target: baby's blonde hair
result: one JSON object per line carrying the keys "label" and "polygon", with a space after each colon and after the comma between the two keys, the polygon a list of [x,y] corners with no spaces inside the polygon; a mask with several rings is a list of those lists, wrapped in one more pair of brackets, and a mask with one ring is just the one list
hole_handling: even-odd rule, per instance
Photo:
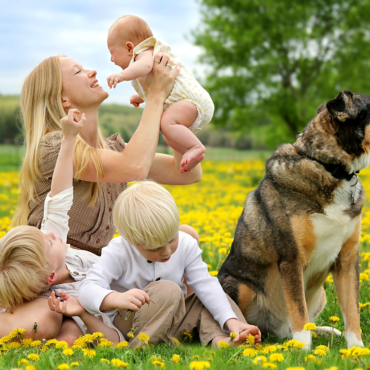
{"label": "baby's blonde hair", "polygon": [[45,252],[45,243],[42,232],[35,227],[29,226],[20,226],[12,229],[3,237],[0,240],[0,306],[4,308],[12,308],[34,298],[47,289],[47,278],[51,271]]}
{"label": "baby's blonde hair", "polygon": [[138,44],[148,38],[154,36],[150,28],[146,22],[142,19],[136,16],[130,15],[126,15],[117,19],[111,27],[110,26],[109,33],[116,29],[118,32],[118,36],[126,39],[126,41],[131,41],[136,44]]}
{"label": "baby's blonde hair", "polygon": [[166,189],[154,182],[150,181],[144,181],[131,186],[120,194],[116,201],[113,212],[113,220],[115,225],[121,236],[125,238],[128,242],[134,245],[144,246],[149,250],[156,249],[165,245],[175,236],[179,229],[180,218],[178,209],[174,199]]}

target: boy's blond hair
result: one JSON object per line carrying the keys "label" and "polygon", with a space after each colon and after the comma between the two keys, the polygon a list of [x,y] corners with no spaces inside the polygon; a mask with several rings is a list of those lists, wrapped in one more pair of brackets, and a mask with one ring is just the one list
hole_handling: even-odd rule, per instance
{"label": "boy's blond hair", "polygon": [[46,258],[45,247],[45,241],[43,237],[43,233],[35,227],[29,226],[20,226],[12,229],[3,237],[0,240],[0,306],[4,308],[12,308],[36,297],[47,288],[47,278],[51,272],[50,267]]}
{"label": "boy's blond hair", "polygon": [[174,199],[166,189],[154,182],[150,181],[144,181],[131,186],[120,194],[116,201],[113,212],[113,220],[115,225],[121,236],[125,238],[128,242],[134,245],[144,246],[148,250],[156,249],[165,245],[174,238],[179,229],[179,212]]}
{"label": "boy's blond hair", "polygon": [[144,20],[139,17],[132,15],[126,15],[117,19],[110,28],[109,33],[113,32],[113,31],[117,32],[117,36],[118,36],[126,41],[133,41],[136,45],[150,37],[153,37],[153,33],[148,25]]}

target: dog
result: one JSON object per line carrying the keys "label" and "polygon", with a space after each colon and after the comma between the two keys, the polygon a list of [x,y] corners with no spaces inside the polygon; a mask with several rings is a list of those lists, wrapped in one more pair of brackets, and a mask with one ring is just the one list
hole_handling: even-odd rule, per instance
{"label": "dog", "polygon": [[363,347],[360,328],[359,301],[359,245],[361,222],[361,211],[365,201],[365,195],[356,173],[370,165],[370,96],[343,91],[334,99],[319,107],[316,115],[297,138],[295,144],[284,144],[278,148],[267,162],[265,175],[258,187],[248,195],[243,211],[237,225],[230,253],[221,267],[218,276],[223,289],[238,305],[249,323],[259,326],[262,333],[274,333],[281,339],[287,337],[304,342],[306,350],[311,347],[312,333],[304,328],[305,324],[314,321],[326,304],[326,295],[322,285],[331,271],[345,325],[345,337],[348,348],[355,346]]}

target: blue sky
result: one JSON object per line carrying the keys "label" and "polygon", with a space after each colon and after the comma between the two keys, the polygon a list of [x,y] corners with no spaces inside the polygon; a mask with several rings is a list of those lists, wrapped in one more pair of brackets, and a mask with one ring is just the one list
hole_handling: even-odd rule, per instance
{"label": "blue sky", "polygon": [[[107,32],[111,24],[120,16],[126,14],[132,14],[142,17],[150,26],[155,36],[164,40],[171,46],[174,53],[180,56],[185,64],[196,74],[205,67],[198,64],[197,60],[201,50],[192,45],[191,31],[199,26],[200,20],[199,4],[194,0],[179,0],[175,1],[155,0],[91,0],[87,1],[69,0],[58,1],[54,0],[8,0],[1,1],[0,24],[0,94],[19,94],[24,80],[28,73],[40,62],[51,55],[64,54],[78,61],[85,67],[97,70],[99,81],[108,92],[106,77],[112,73],[119,71],[119,67],[110,62],[110,55],[106,45]],[[115,91],[109,90],[110,96],[105,103],[114,103],[129,104],[129,99],[134,91],[130,83],[126,82],[119,85]]]}

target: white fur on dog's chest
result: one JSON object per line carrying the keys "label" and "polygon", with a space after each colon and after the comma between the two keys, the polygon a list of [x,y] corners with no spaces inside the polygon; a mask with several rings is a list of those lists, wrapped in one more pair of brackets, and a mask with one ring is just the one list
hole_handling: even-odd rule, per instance
{"label": "white fur on dog's chest", "polygon": [[[356,183],[357,178],[354,178],[350,181],[345,181],[340,188],[335,189],[334,202],[324,209],[325,215],[316,213],[311,216],[311,220],[314,228],[314,233],[316,237],[316,245],[310,259],[309,264],[304,273],[304,277],[305,285],[313,274],[327,270],[336,259],[343,245],[349,237],[351,237],[359,220],[357,217],[353,219],[343,211],[348,209],[352,203],[351,190],[355,188],[350,186]],[[355,201],[359,198],[361,186],[358,184],[355,189]]]}

